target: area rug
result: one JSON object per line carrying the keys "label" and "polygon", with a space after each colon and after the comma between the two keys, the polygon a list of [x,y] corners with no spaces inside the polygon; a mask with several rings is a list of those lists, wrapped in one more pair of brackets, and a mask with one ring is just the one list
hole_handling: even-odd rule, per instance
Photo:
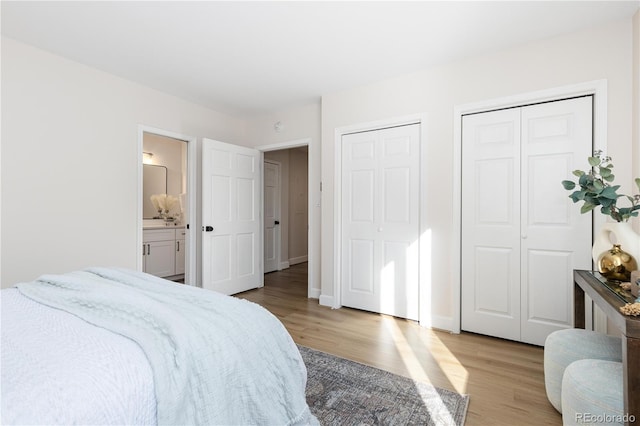
{"label": "area rug", "polygon": [[436,388],[429,384],[422,383],[375,368],[301,346],[298,347],[308,370],[306,393],[307,401],[312,412],[323,426],[330,425],[463,425],[470,397],[452,391]]}

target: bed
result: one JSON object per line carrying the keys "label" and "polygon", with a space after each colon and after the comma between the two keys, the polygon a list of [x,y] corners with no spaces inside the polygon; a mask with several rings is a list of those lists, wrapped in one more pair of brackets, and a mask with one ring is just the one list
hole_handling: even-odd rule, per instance
{"label": "bed", "polygon": [[305,401],[306,369],[295,344],[281,323],[262,307],[250,302],[197,288],[174,283],[141,272],[109,268],[93,268],[61,275],[45,275],[30,283],[23,283],[1,291],[1,424],[156,424],[165,425],[207,424],[248,424],[289,425],[318,424]]}

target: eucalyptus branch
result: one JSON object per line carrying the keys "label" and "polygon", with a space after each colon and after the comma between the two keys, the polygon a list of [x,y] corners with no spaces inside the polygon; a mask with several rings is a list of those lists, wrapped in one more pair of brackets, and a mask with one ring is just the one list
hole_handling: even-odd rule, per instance
{"label": "eucalyptus branch", "polygon": [[[589,212],[600,206],[601,213],[610,216],[617,222],[627,221],[630,217],[637,217],[640,209],[640,194],[632,195],[618,194],[619,185],[612,185],[615,178],[613,171],[614,166],[611,157],[604,155],[602,151],[598,150],[588,160],[591,169],[587,172],[580,170],[575,170],[571,173],[578,178],[577,182],[566,180],[562,181],[563,188],[572,191],[579,185],[580,190],[575,190],[569,197],[575,203],[583,202],[580,212],[584,214]],[[620,207],[618,203],[620,199],[625,199],[630,203],[630,207]],[[634,182],[640,192],[640,178],[636,178]]]}

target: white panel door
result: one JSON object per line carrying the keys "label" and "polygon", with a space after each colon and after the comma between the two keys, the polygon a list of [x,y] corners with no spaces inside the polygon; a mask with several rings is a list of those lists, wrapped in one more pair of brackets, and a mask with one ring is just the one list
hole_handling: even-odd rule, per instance
{"label": "white panel door", "polygon": [[342,139],[342,212],[341,216],[342,234],[341,248],[342,254],[341,285],[342,305],[355,308],[417,320],[419,303],[418,290],[419,267],[418,252],[419,226],[419,192],[420,126],[416,124],[380,130],[344,135]]}
{"label": "white panel door", "polygon": [[261,156],[259,151],[248,148],[207,139],[203,139],[202,154],[203,257],[202,264],[203,288],[217,291],[226,294],[233,294],[262,286],[262,240],[260,230],[260,193],[261,185],[260,168]]}
{"label": "white panel door", "polygon": [[580,214],[579,209],[569,200],[567,191],[561,186],[560,182],[571,177],[571,171],[579,168],[592,153],[592,101],[589,96],[575,99],[530,106],[522,109],[522,162],[521,271],[522,296],[521,311],[521,341],[543,346],[547,335],[553,331],[573,326],[573,269],[591,269],[591,247],[592,243],[591,214]]}
{"label": "white panel door", "polygon": [[463,116],[462,191],[462,330],[516,340],[520,339],[520,204],[519,200],[520,150],[520,113],[517,108]]}
{"label": "white panel door", "polygon": [[590,249],[592,240],[591,215],[581,215],[571,202],[561,184],[592,152],[592,97],[579,98],[465,116],[463,120],[462,188],[462,329],[469,331],[540,345],[552,331],[573,326],[573,269],[591,269]]}
{"label": "white panel door", "polygon": [[280,165],[274,162],[266,161],[264,163],[264,273],[266,273],[278,270],[279,263],[280,241],[280,229],[279,225],[280,211]]}

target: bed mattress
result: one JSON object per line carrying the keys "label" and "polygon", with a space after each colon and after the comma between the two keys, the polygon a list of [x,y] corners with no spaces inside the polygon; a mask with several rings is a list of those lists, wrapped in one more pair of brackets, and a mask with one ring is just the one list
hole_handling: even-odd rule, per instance
{"label": "bed mattress", "polygon": [[2,352],[1,360],[2,376],[2,424],[156,424],[156,410],[152,371],[144,353],[136,343],[129,339],[90,324],[71,314],[42,305],[24,296],[16,288],[1,290]]}
{"label": "bed mattress", "polygon": [[2,329],[1,346],[1,371],[2,395],[0,419],[3,424],[272,424],[292,425],[318,424],[305,401],[306,369],[295,344],[282,324],[270,313],[256,304],[210,291],[177,284],[141,272],[104,268],[94,268],[62,275],[46,275],[30,283],[22,283],[0,292]]}

